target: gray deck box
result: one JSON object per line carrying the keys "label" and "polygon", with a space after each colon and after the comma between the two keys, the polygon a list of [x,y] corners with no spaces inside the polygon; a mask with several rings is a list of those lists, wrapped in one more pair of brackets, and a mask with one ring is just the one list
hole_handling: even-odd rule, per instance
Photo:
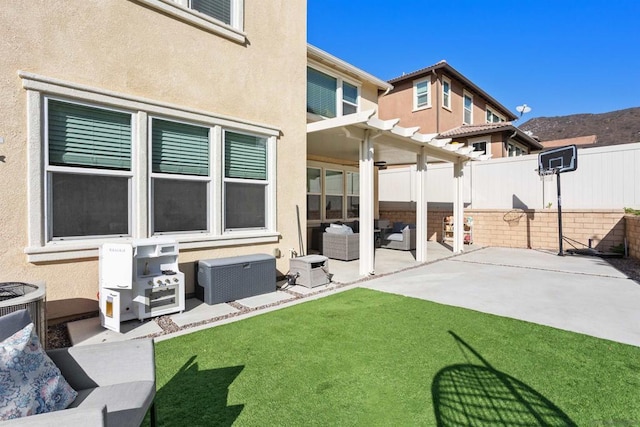
{"label": "gray deck box", "polygon": [[306,287],[311,288],[329,283],[329,272],[328,259],[326,256],[316,255],[308,255],[303,257],[291,258],[290,261],[290,274],[299,274],[296,283]]}
{"label": "gray deck box", "polygon": [[276,266],[275,257],[264,254],[250,255],[216,259],[200,260],[198,264],[197,283],[195,289],[197,298],[210,305],[227,302],[276,291]]}

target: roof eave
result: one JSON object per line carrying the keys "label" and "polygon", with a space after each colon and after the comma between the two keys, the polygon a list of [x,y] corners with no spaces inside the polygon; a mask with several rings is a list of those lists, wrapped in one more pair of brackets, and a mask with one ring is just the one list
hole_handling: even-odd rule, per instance
{"label": "roof eave", "polygon": [[334,67],[345,71],[356,76],[363,81],[376,85],[380,90],[392,90],[393,85],[366,72],[310,44],[307,44],[307,55],[321,62],[327,63]]}

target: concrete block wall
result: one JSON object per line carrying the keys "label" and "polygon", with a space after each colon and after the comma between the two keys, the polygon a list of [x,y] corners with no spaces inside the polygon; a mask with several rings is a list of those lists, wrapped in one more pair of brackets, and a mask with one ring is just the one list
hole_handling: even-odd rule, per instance
{"label": "concrete block wall", "polygon": [[625,216],[626,230],[626,236],[628,245],[629,255],[634,258],[640,260],[640,216],[628,215]]}
{"label": "concrete block wall", "polygon": [[[558,214],[556,209],[532,210],[465,209],[464,216],[473,218],[473,244],[487,246],[558,250]],[[603,251],[610,251],[611,247],[623,243],[625,236],[625,213],[621,210],[599,210],[573,209],[563,211],[563,235],[586,246],[591,238],[593,247]],[[442,240],[442,218],[453,214],[450,209],[430,209],[428,213],[428,240]],[[406,209],[380,210],[380,218],[408,223],[415,223],[415,210]],[[573,247],[565,241],[563,245],[565,250]],[[640,250],[636,236],[635,244],[636,252]],[[575,247],[582,248],[580,244],[574,242]],[[640,220],[634,223],[640,228]]]}

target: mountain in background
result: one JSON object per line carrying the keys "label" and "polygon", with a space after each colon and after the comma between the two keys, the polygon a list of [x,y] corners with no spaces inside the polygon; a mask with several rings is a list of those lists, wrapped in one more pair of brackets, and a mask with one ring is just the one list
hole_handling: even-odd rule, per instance
{"label": "mountain in background", "polygon": [[640,107],[626,109],[598,114],[581,114],[553,117],[541,117],[532,119],[517,127],[523,131],[528,132],[539,138],[541,142],[592,135],[597,135],[597,141],[595,145],[599,146],[640,142]]}

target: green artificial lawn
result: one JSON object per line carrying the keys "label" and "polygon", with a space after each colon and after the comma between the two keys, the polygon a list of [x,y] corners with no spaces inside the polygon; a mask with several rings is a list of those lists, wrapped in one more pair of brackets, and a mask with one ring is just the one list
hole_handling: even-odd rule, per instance
{"label": "green artificial lawn", "polygon": [[405,297],[359,288],[233,323],[156,343],[157,389],[156,402],[159,426],[266,425],[295,426],[304,425],[440,425],[444,426],[487,425],[619,425],[640,425],[640,348],[515,320]]}

